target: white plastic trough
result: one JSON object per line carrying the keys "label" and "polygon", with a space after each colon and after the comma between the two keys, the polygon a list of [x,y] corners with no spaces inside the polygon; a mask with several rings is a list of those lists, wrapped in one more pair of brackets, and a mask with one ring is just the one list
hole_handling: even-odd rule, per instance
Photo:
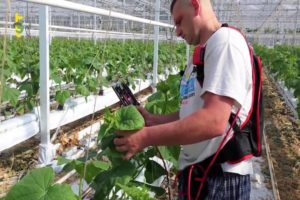
{"label": "white plastic trough", "polygon": [[[113,88],[104,88],[104,96],[100,96],[92,95],[87,97],[87,101],[82,97],[74,99],[70,99],[65,103],[64,110],[60,111],[55,110],[50,112],[50,129],[52,130],[85,117],[95,112],[97,112],[120,101],[112,89]],[[0,124],[0,152],[4,150],[12,147],[38,134],[40,130],[39,125],[39,119],[40,107],[35,108],[33,113],[25,114],[25,115],[16,117],[5,121]],[[151,85],[151,81],[149,80],[144,81],[138,80],[140,84],[138,84],[135,90],[132,89],[133,93],[135,94],[140,91],[147,88]]]}

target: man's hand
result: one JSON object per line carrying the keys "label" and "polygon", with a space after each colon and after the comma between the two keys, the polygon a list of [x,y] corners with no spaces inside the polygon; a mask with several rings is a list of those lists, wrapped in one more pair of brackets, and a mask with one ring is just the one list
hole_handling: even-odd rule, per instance
{"label": "man's hand", "polygon": [[116,147],[116,150],[120,152],[125,153],[125,156],[123,156],[123,159],[128,160],[132,157],[137,153],[143,150],[147,146],[145,138],[147,127],[145,127],[137,131],[120,131],[116,132],[116,134],[118,137],[114,139],[114,143]]}

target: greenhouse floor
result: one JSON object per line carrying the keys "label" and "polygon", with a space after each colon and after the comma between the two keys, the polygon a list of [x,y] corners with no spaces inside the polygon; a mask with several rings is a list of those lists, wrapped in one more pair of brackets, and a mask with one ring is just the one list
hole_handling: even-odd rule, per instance
{"label": "greenhouse floor", "polygon": [[[279,95],[276,88],[275,84],[265,77],[264,85],[265,107],[265,128],[267,144],[270,148],[270,155],[272,173],[275,178],[273,187],[268,162],[268,157],[265,152],[261,158],[254,158],[254,173],[252,177],[252,187],[251,200],[266,200],[273,199],[273,188],[277,188],[281,199],[286,200],[296,200],[300,195],[300,135],[300,129],[285,103]],[[33,168],[37,163],[37,151],[39,142],[35,137],[0,154],[0,198],[6,192],[12,184],[13,184],[29,170]],[[87,126],[86,124],[75,127],[76,124],[65,126],[60,131],[66,135],[73,135],[80,130]],[[65,140],[65,147],[76,143],[76,137],[72,136],[70,138],[60,137],[60,141]],[[101,116],[97,116],[95,120],[98,120]]]}

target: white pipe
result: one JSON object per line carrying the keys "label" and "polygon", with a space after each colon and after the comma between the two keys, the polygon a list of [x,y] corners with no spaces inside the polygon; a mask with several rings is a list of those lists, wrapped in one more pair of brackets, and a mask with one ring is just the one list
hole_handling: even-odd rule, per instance
{"label": "white pipe", "polygon": [[40,20],[40,40],[39,38],[40,50],[40,91],[41,119],[41,139],[43,144],[46,144],[50,142],[50,140],[49,133],[50,133],[48,125],[49,123],[50,103],[49,98],[50,100],[50,92],[49,88],[50,84],[49,79],[49,29],[48,22],[49,24],[48,13],[48,6],[45,6],[41,5],[40,8],[40,14],[39,12]]}
{"label": "white pipe", "polygon": [[[153,35],[148,36],[148,35],[139,34],[133,33],[126,33],[125,35],[121,32],[115,32],[105,31],[102,33],[97,33],[97,38],[101,38],[118,39],[126,38],[124,39],[135,39],[133,40],[144,39],[151,40],[153,39]],[[92,32],[94,31],[88,32],[89,31],[83,32],[77,32],[57,31],[50,31],[51,35],[54,37],[73,38],[77,38],[79,37],[89,39],[92,37],[93,33]],[[37,30],[31,30],[31,36],[39,36],[39,31]],[[8,29],[7,31],[7,35],[15,35],[15,30],[13,29]],[[166,35],[160,35],[160,40],[167,40]],[[0,28],[0,34],[4,33],[5,31],[5,29],[4,28]]]}
{"label": "white pipe", "polygon": [[39,148],[39,163],[43,164],[47,164],[51,162],[54,156],[54,151],[50,139],[49,117],[50,111],[50,92],[49,69],[49,13],[48,6],[41,5],[39,11],[40,34],[39,41],[40,46],[39,50],[40,54],[40,103],[41,107],[40,118],[40,128],[41,142]]}
{"label": "white pipe", "polygon": [[53,6],[83,12],[94,14],[103,15],[117,18],[127,20],[139,22],[149,24],[161,26],[171,28],[173,28],[173,25],[159,22],[151,20],[141,18],[129,15],[116,12],[99,8],[97,8],[90,6],[80,4],[68,1],[62,0],[54,0],[56,1],[50,0],[21,0],[23,1],[40,4],[45,5]]}
{"label": "white pipe", "polygon": [[[158,53],[159,35],[159,26],[154,26],[154,50],[153,67],[153,84],[152,84],[155,89],[158,79],[157,81],[158,69]],[[159,21],[160,11],[160,0],[156,0],[155,7],[155,21]]]}

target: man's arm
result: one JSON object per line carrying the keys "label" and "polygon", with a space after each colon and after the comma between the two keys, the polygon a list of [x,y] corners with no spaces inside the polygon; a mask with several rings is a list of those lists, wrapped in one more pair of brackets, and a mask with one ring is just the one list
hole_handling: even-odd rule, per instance
{"label": "man's arm", "polygon": [[204,107],[194,112],[194,113],[183,119],[168,123],[144,128],[133,134],[120,133],[124,138],[116,138],[114,142],[118,151],[122,152],[126,152],[125,159],[130,159],[135,154],[148,146],[171,145],[183,145],[195,143],[222,135],[225,131],[234,101],[233,99],[226,97],[207,92],[203,95],[204,103]]}
{"label": "man's arm", "polygon": [[158,115],[152,114],[147,111],[142,107],[136,107],[143,116],[145,120],[146,126],[152,126],[162,124],[169,123],[174,121],[179,120],[179,112],[177,112],[165,115]]}

